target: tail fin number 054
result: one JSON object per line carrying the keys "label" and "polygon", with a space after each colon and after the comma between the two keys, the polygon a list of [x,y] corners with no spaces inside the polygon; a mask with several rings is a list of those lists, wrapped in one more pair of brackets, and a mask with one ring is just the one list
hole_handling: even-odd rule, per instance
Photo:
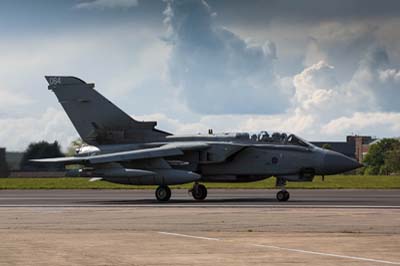
{"label": "tail fin number 054", "polygon": [[52,77],[50,78],[49,79],[49,83],[50,85],[54,85],[61,84],[61,77]]}

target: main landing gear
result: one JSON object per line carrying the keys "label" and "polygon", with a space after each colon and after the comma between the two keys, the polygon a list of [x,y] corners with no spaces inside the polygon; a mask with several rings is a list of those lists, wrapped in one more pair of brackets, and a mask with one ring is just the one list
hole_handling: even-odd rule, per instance
{"label": "main landing gear", "polygon": [[199,200],[204,200],[207,196],[207,189],[204,185],[196,183],[192,186],[194,187],[188,192],[192,192],[191,193],[194,199]]}
{"label": "main landing gear", "polygon": [[290,196],[289,192],[285,190],[280,190],[282,191],[279,191],[276,195],[277,200],[281,202],[284,202],[289,200]]}
{"label": "main landing gear", "polygon": [[169,187],[165,185],[165,186],[162,185],[158,187],[155,192],[155,195],[158,201],[160,201],[165,202],[169,200],[171,196],[171,191]]}
{"label": "main landing gear", "polygon": [[276,187],[281,189],[276,195],[277,200],[281,202],[285,202],[289,200],[290,196],[289,192],[285,189],[286,181],[286,179],[279,177],[277,177],[276,180]]}
{"label": "main landing gear", "polygon": [[[207,189],[204,185],[196,183],[193,186],[189,191],[192,195],[194,199],[199,200],[204,200],[207,196]],[[155,195],[158,201],[163,202],[165,202],[169,200],[171,196],[171,191],[169,187],[165,185],[161,185],[155,190]]]}

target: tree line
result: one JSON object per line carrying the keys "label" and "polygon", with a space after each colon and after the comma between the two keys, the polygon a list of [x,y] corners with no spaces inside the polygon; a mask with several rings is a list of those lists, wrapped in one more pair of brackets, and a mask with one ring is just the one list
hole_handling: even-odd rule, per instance
{"label": "tree line", "polygon": [[367,175],[388,175],[394,173],[400,173],[400,140],[397,139],[385,138],[370,146],[368,152],[364,158],[363,163],[367,165],[363,168],[363,173]]}

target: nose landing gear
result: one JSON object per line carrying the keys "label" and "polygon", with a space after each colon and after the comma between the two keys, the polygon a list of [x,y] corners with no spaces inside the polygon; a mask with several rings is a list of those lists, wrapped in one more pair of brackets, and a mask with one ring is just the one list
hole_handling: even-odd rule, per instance
{"label": "nose landing gear", "polygon": [[289,200],[290,196],[289,192],[285,189],[286,181],[286,179],[279,177],[277,177],[276,180],[276,187],[281,189],[276,195],[277,200],[281,202],[285,202]]}

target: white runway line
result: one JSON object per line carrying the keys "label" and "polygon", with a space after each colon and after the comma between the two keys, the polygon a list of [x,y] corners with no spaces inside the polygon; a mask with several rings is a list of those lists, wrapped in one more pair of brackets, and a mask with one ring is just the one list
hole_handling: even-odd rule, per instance
{"label": "white runway line", "polygon": [[301,253],[317,255],[324,256],[336,257],[340,258],[356,260],[373,262],[380,263],[396,265],[400,265],[400,262],[394,262],[382,260],[373,259],[360,257],[343,255],[328,253],[319,252],[303,250],[299,249],[286,248],[277,246],[266,245],[258,244],[252,244],[252,246],[259,247],[274,249],[284,250],[289,251]]}
{"label": "white runway line", "polygon": [[183,237],[199,239],[208,240],[216,241],[220,241],[222,239],[215,238],[203,237],[199,236],[195,236],[182,234],[177,233],[163,232],[161,231],[157,233],[160,233],[158,234],[169,235]]}
{"label": "white runway line", "polygon": [[[311,251],[298,249],[288,248],[281,247],[277,246],[258,244],[250,244],[251,246],[265,248],[273,249],[282,250],[301,253],[315,255],[324,256],[335,257],[339,258],[355,260],[372,262],[386,264],[396,265],[400,265],[400,262],[395,262],[383,260],[374,259],[354,256],[343,255],[328,253]],[[159,234],[175,236],[182,237],[207,240],[219,241],[223,241],[223,239],[197,236],[182,234],[177,233],[165,232],[160,231]]]}

